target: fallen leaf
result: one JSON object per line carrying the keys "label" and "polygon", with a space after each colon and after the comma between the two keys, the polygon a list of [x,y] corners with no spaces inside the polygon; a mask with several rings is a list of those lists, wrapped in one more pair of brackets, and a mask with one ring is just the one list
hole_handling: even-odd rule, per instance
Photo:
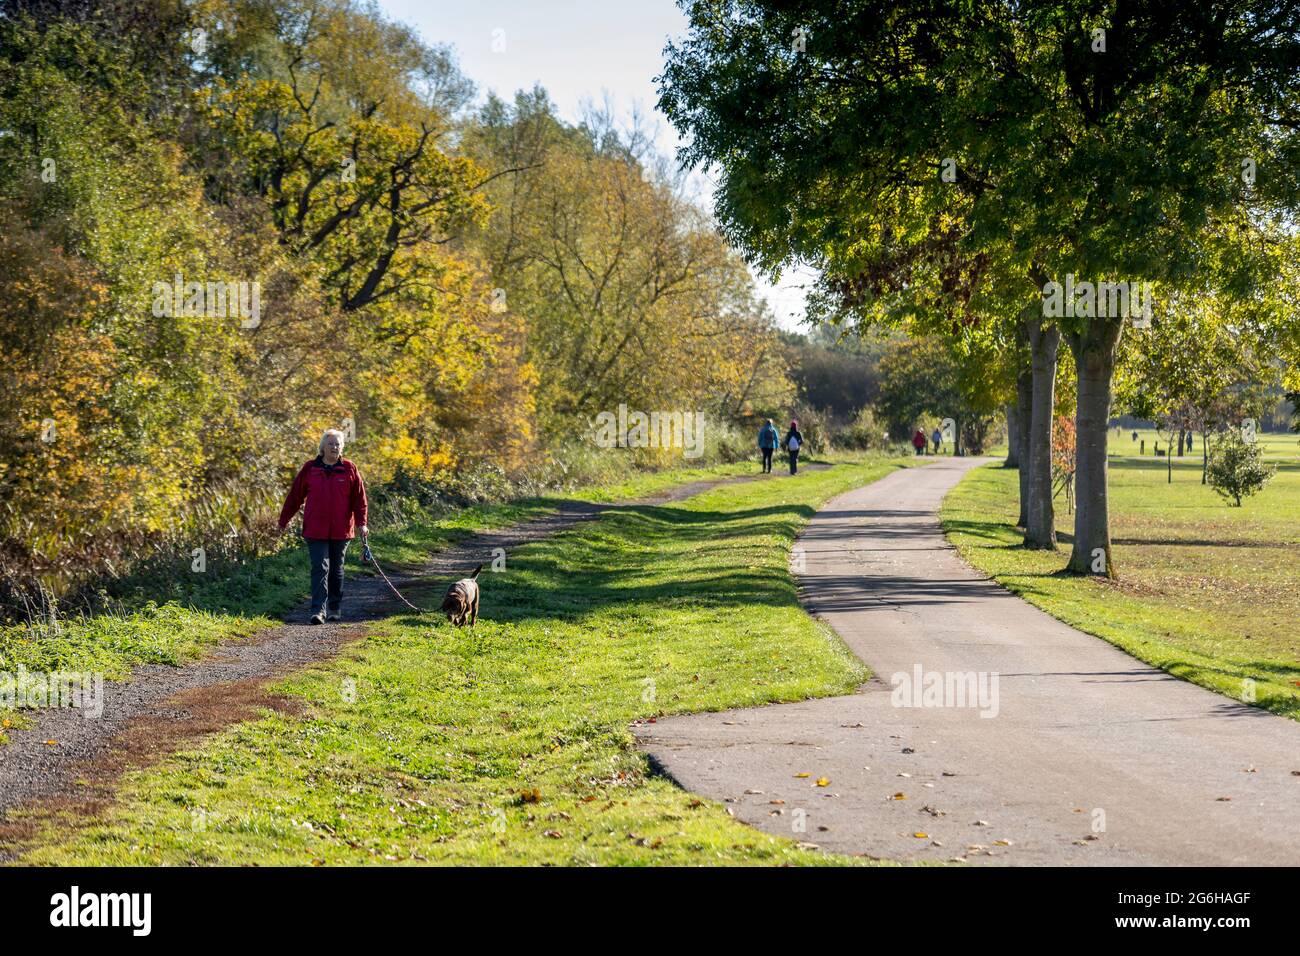
{"label": "fallen leaf", "polygon": [[828,786],[830,782],[828,778],[822,777],[817,779],[815,785],[819,787],[824,787]]}
{"label": "fallen leaf", "polygon": [[897,792],[899,793],[895,793],[891,799],[896,800],[905,800],[906,798],[905,794],[901,792]]}
{"label": "fallen leaf", "polygon": [[928,834],[924,832],[919,831],[913,833],[913,837],[919,839],[929,839]]}
{"label": "fallen leaf", "polygon": [[795,778],[807,778],[811,776],[811,774],[807,772],[801,772],[794,775]]}

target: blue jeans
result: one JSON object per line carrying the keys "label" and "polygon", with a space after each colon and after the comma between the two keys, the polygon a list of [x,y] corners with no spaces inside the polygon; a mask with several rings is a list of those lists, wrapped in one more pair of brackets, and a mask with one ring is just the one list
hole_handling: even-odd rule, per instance
{"label": "blue jeans", "polygon": [[339,611],[341,602],[345,556],[350,540],[306,539],[311,563],[311,615],[317,614],[328,606],[329,613]]}

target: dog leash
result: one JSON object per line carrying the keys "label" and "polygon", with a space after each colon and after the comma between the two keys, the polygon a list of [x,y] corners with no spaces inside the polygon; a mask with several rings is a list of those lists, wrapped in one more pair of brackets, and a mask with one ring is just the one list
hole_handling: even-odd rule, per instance
{"label": "dog leash", "polygon": [[421,609],[415,606],[404,597],[386,576],[375,559],[367,542],[363,542],[363,558],[375,567],[374,568],[381,578],[398,598],[411,609],[420,613],[424,613]]}

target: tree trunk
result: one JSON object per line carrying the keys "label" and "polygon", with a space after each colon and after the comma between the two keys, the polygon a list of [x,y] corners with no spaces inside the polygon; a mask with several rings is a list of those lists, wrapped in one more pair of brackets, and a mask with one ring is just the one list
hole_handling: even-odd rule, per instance
{"label": "tree trunk", "polygon": [[1003,467],[1008,468],[1018,468],[1018,445],[1019,441],[1016,417],[1016,403],[1012,402],[1004,406],[1004,413],[1007,429],[1007,441],[1008,451]]}
{"label": "tree trunk", "polygon": [[1033,549],[1057,550],[1052,493],[1051,450],[1054,405],[1054,388],[1061,331],[1053,325],[1045,323],[1042,314],[1030,314],[1025,320],[1026,333],[1031,355],[1032,383],[1032,409],[1030,417],[1028,449],[1029,477],[1028,486],[1029,496],[1024,546]]}
{"label": "tree trunk", "polygon": [[1123,327],[1123,320],[1088,319],[1081,333],[1070,334],[1069,341],[1075,357],[1078,386],[1076,421],[1076,505],[1073,549],[1068,568],[1077,573],[1103,574],[1111,579],[1116,576],[1112,557],[1108,518],[1106,438],[1112,398],[1112,382],[1116,351]]}
{"label": "tree trunk", "polygon": [[1201,433],[1201,445],[1203,453],[1203,469],[1201,482],[1203,485],[1207,483],[1208,467],[1208,428],[1202,428]]}
{"label": "tree trunk", "polygon": [[1027,529],[1028,521],[1030,463],[1029,456],[1029,436],[1033,402],[1033,378],[1031,368],[1025,367],[1017,377],[1017,389],[1016,414],[1019,425],[1017,432],[1017,459],[1019,472],[1020,511],[1016,526]]}

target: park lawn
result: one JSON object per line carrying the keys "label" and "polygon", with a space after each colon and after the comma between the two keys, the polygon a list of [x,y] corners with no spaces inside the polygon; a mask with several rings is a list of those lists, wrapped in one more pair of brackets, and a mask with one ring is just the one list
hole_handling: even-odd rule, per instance
{"label": "park lawn", "polygon": [[[693,797],[651,772],[628,727],[636,719],[849,693],[869,674],[829,628],[808,616],[798,603],[786,560],[795,535],[822,502],[913,462],[875,458],[801,475],[721,487],[671,506],[630,506],[508,554],[506,571],[483,578],[483,611],[476,630],[454,629],[434,615],[412,613],[365,625],[368,635],[336,659],[299,672],[271,689],[306,700],[303,716],[271,715],[230,728],[199,747],[128,775],[104,817],[80,828],[51,823],[20,863],[93,865],[454,863],[459,864],[651,864],[864,862],[807,850],[739,824],[718,804]],[[415,603],[429,604],[439,596],[413,587]]]}
{"label": "park lawn", "polygon": [[[242,562],[210,560],[205,571],[136,580],[133,592],[108,614],[66,616],[53,626],[0,626],[0,672],[14,672],[21,666],[32,672],[58,671],[101,674],[107,680],[123,680],[137,664],[179,665],[199,657],[216,642],[247,637],[281,623],[282,615],[309,595],[304,552],[300,540],[293,536],[278,552]],[[480,531],[501,528],[553,512],[563,499],[551,496],[480,505],[386,529],[376,527],[370,540],[386,568],[419,564],[429,553]],[[580,488],[567,497],[595,501],[612,501],[649,495],[684,482],[754,473],[754,464],[745,462],[698,468],[681,468],[646,473],[617,484]],[[26,725],[24,712],[1,714],[0,745],[5,742],[4,727]],[[373,574],[361,562],[358,548],[349,555],[349,573]]]}
{"label": "park lawn", "polygon": [[1174,458],[1172,483],[1166,482],[1166,460],[1123,455],[1132,443],[1128,431],[1117,439],[1112,430],[1109,475],[1112,544],[1119,581],[1060,573],[1068,555],[1073,523],[1063,498],[1058,498],[1056,520],[1062,554],[1021,550],[1021,534],[1012,527],[1017,515],[1017,472],[993,464],[972,470],[946,498],[940,514],[947,534],[967,561],[1040,608],[1075,627],[1108,640],[1134,656],[1179,677],[1238,699],[1249,698],[1252,679],[1256,706],[1300,719],[1300,560],[1300,462],[1296,456],[1296,436],[1261,435],[1267,458],[1279,464],[1277,476],[1262,492],[1233,508],[1200,481],[1199,440],[1196,457]]}
{"label": "park lawn", "polygon": [[[1123,458],[1166,465],[1166,457],[1154,455],[1157,444],[1161,450],[1167,449],[1170,437],[1168,433],[1162,433],[1153,428],[1121,428],[1119,435],[1112,426],[1108,440],[1108,454],[1113,458]],[[1300,464],[1300,435],[1292,433],[1257,432],[1256,439],[1266,462]],[[1190,450],[1185,450],[1183,458],[1174,457],[1175,468],[1179,463],[1196,465],[1198,480],[1202,463],[1201,436],[1197,432],[1194,436],[1195,446]],[[1175,433],[1173,440],[1176,452],[1177,437]],[[1138,436],[1136,441],[1131,436],[1135,430]],[[1139,454],[1144,447],[1145,454]],[[1211,437],[1211,447],[1215,441]]]}

